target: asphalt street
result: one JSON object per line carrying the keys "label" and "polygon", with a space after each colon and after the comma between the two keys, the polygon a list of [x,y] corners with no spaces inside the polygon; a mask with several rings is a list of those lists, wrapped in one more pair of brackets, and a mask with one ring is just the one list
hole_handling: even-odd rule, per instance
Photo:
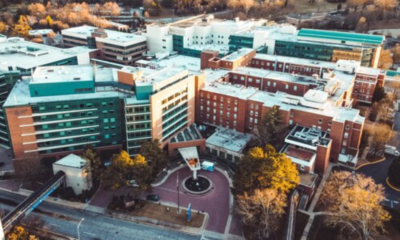
{"label": "asphalt street", "polygon": [[[138,240],[168,239],[175,240],[188,240],[201,239],[201,236],[197,235],[191,235],[175,231],[135,223],[112,218],[106,215],[89,212],[81,210],[73,209],[45,202],[44,202],[37,208],[45,213],[32,213],[37,214],[43,218],[47,226],[51,227],[52,231],[58,233],[72,237],[77,238],[77,227],[82,218],[85,218],[80,227],[80,239],[85,240],[101,239],[102,240],[131,240],[129,239]],[[16,194],[0,190],[0,198],[6,199],[19,202],[25,197]],[[0,203],[0,209],[10,209],[10,207]]]}

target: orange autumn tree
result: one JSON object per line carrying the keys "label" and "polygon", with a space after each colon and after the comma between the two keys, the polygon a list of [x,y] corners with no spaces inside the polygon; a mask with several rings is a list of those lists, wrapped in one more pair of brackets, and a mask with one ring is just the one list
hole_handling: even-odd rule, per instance
{"label": "orange autumn tree", "polygon": [[128,185],[131,180],[135,180],[138,185],[140,189],[146,190],[149,189],[151,182],[151,169],[146,160],[142,155],[138,154],[132,159],[126,151],[121,151],[121,154],[116,154],[112,157],[112,161],[110,165],[104,173],[102,177],[102,182],[105,188],[114,190]]}

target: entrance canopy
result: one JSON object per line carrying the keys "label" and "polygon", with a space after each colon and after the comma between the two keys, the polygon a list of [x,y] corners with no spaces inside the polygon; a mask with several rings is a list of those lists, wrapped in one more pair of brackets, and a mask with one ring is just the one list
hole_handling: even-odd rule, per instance
{"label": "entrance canopy", "polygon": [[192,171],[201,169],[200,161],[196,147],[188,147],[184,148],[179,148],[178,150],[189,167]]}

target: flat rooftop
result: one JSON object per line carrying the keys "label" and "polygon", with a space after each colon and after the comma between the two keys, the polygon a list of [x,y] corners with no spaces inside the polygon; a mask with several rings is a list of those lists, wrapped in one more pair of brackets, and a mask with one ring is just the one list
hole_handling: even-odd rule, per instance
{"label": "flat rooftop", "polygon": [[4,107],[24,106],[42,102],[62,102],[74,100],[96,99],[117,97],[121,98],[125,96],[125,95],[116,91],[112,87],[108,88],[104,87],[96,87],[95,93],[76,94],[62,95],[54,96],[32,97],[30,95],[29,82],[30,84],[30,78],[23,80],[16,83],[10,93],[3,106]]}
{"label": "flat rooftop", "polygon": [[206,145],[212,145],[218,147],[223,148],[230,151],[238,153],[242,153],[243,150],[248,143],[252,137],[248,134],[240,133],[234,130],[220,127],[216,129],[216,130],[210,137],[206,139]]}
{"label": "flat rooftop", "polygon": [[185,68],[192,72],[200,72],[201,70],[201,59],[199,58],[187,56],[179,55],[174,55],[161,60],[154,60],[150,61],[157,66],[164,67],[173,66]]}
{"label": "flat rooftop", "polygon": [[169,66],[158,70],[150,74],[146,74],[141,78],[137,80],[135,80],[135,86],[153,85],[157,84],[169,79],[178,75],[183,74],[189,75],[189,73],[187,69],[180,67]]}
{"label": "flat rooftop", "polygon": [[356,74],[370,75],[377,76],[381,73],[381,70],[377,68],[373,68],[361,66],[359,66],[356,71]]}
{"label": "flat rooftop", "polygon": [[330,69],[334,69],[336,66],[336,64],[332,62],[323,61],[319,61],[301,58],[292,57],[280,56],[278,55],[262,54],[259,53],[255,55],[254,60],[260,59],[261,60],[265,60],[275,62],[275,61],[288,63],[300,65],[311,66],[320,67]]}
{"label": "flat rooftop", "polygon": [[258,90],[255,88],[250,87],[248,88],[238,84],[234,85],[232,85],[229,83],[223,82],[225,83],[213,83],[209,84],[203,88],[202,89],[202,90],[224,95],[226,96],[230,96],[236,98],[243,99],[247,99],[254,95]]}
{"label": "flat rooftop", "polygon": [[[117,42],[121,42],[122,43],[141,40],[142,41],[146,41],[146,37],[139,35],[111,30],[104,30],[104,32],[108,35],[105,39]],[[62,30],[62,34],[69,35],[79,36],[82,38],[86,39],[87,37],[91,37],[91,34],[100,28],[97,27],[84,25],[85,26],[80,26],[66,29]]]}
{"label": "flat rooftop", "polygon": [[301,37],[332,40],[345,41],[355,42],[368,44],[377,45],[383,44],[385,37],[381,35],[364,34],[351,32],[332,31],[312,29],[303,28],[298,32],[298,36]]}
{"label": "flat rooftop", "polygon": [[287,156],[299,159],[303,161],[310,162],[313,158],[315,155],[315,153],[311,151],[304,149],[297,148],[293,146],[288,146],[284,152]]}
{"label": "flat rooftop", "polygon": [[5,42],[1,42],[0,47],[0,63],[9,66],[15,66],[21,69],[27,69],[27,70],[41,66],[48,65],[60,61],[81,55],[87,53],[92,52],[97,50],[95,49],[90,49],[86,47],[76,47],[65,49],[58,48],[46,45],[20,40],[19,41],[10,39]]}
{"label": "flat rooftop", "polygon": [[69,167],[75,168],[79,168],[80,169],[86,166],[87,162],[79,156],[78,156],[74,154],[70,154],[65,157],[55,162],[53,165],[57,165]]}
{"label": "flat rooftop", "polygon": [[[297,125],[296,125],[287,136],[285,140],[286,143],[288,139],[289,140],[311,146],[321,145],[326,146],[330,143],[330,139],[328,139],[329,135],[328,133],[322,131],[315,128],[308,128],[303,126]],[[294,156],[292,156],[303,160],[306,161],[309,156],[311,160],[310,152],[306,150],[303,152],[299,149],[289,146],[288,149],[290,148],[294,151],[291,152],[292,155],[298,155],[298,157]]]}
{"label": "flat rooftop", "polygon": [[56,66],[40,67],[36,68],[32,76],[32,80],[31,80],[30,84],[53,83],[60,82],[64,82],[87,81],[94,81],[94,71],[92,65],[74,65],[72,66]]}
{"label": "flat rooftop", "polygon": [[224,57],[220,59],[222,60],[227,61],[235,61],[250,53],[256,50],[249,48],[243,48],[239,50],[230,54]]}
{"label": "flat rooftop", "polygon": [[229,47],[228,45],[220,44],[206,44],[202,45],[198,44],[194,44],[187,47],[189,49],[197,50],[202,51],[208,50],[217,51],[220,53],[218,54],[227,54],[229,51]]}

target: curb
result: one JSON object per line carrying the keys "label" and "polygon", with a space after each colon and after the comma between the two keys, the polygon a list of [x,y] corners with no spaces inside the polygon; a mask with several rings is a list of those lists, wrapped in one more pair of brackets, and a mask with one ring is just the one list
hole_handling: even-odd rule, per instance
{"label": "curb", "polygon": [[384,157],[383,158],[374,162],[370,162],[362,164],[354,169],[357,170],[358,170],[362,167],[374,164],[379,163],[387,159]]}
{"label": "curb", "polygon": [[151,184],[152,187],[157,187],[163,184],[164,182],[165,184],[165,182],[171,174],[185,167],[186,165],[181,164],[181,165],[178,166],[178,167],[171,170],[170,169],[168,173],[167,171],[167,175],[159,182],[154,184]]}
{"label": "curb", "polygon": [[398,192],[400,192],[400,189],[395,187],[391,185],[389,181],[389,176],[386,180],[386,184],[387,183],[389,187]]}

